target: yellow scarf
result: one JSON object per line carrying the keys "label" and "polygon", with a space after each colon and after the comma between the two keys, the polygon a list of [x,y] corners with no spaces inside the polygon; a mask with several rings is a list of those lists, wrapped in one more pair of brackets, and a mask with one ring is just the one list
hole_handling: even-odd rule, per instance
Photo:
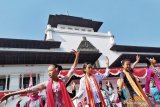
{"label": "yellow scarf", "polygon": [[[142,88],[138,81],[136,81],[136,83],[133,80],[130,75],[129,72],[123,71],[125,74],[131,86],[131,85],[135,92],[136,92],[136,94],[142,98],[142,100],[147,102],[148,107],[151,107],[151,105],[146,95],[145,95],[144,91],[142,90]],[[138,84],[136,85],[136,83]],[[138,86],[137,85],[138,85]]]}

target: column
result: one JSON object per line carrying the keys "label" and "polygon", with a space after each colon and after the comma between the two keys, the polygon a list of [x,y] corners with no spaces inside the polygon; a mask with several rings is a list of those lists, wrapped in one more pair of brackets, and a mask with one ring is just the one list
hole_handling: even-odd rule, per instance
{"label": "column", "polygon": [[5,90],[7,90],[7,86],[8,80],[8,75],[6,75],[6,79],[5,86]]}
{"label": "column", "polygon": [[21,74],[21,89],[24,89],[23,81],[24,77],[24,74]]}
{"label": "column", "polygon": [[53,40],[52,28],[51,25],[47,25],[46,34],[46,40]]}

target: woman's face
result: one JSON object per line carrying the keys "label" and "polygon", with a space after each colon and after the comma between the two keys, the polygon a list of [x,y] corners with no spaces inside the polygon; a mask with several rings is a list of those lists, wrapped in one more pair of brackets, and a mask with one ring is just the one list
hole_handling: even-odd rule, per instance
{"label": "woman's face", "polygon": [[50,65],[48,68],[48,76],[51,78],[57,77],[59,73],[58,72],[58,71],[55,67],[55,65]]}
{"label": "woman's face", "polygon": [[125,61],[123,65],[122,65],[125,70],[129,71],[131,68],[131,62],[129,61]]}
{"label": "woman's face", "polygon": [[154,65],[158,63],[157,62],[155,58],[154,57],[151,59],[151,63]]}
{"label": "woman's face", "polygon": [[92,70],[92,65],[90,64],[88,64],[84,70],[86,73],[91,74]]}

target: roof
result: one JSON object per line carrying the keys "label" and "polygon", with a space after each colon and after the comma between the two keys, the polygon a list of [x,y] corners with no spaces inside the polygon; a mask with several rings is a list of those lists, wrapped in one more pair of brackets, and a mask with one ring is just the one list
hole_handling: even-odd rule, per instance
{"label": "roof", "polygon": [[91,42],[86,39],[86,37],[83,37],[83,39],[79,45],[77,49],[79,51],[87,51],[90,52],[88,51],[93,52],[99,52],[99,51]]}
{"label": "roof", "polygon": [[[125,59],[129,59],[132,63],[133,62],[136,60],[136,56],[137,54],[123,54],[119,56],[110,66],[110,68],[122,67],[121,66],[121,61]],[[140,59],[139,63],[146,63],[146,57],[150,58],[154,57],[157,61],[158,62],[160,62],[160,55],[156,55],[152,54],[152,55],[143,54],[139,54],[140,55]]]}
{"label": "roof", "polygon": [[[60,64],[69,64],[73,63],[74,59],[74,57],[73,53],[65,52],[41,52],[25,51],[0,51],[0,63],[1,65],[10,64],[55,64],[53,63]],[[101,53],[95,53],[85,52],[81,52],[80,55],[79,59],[79,63],[89,62],[93,63],[100,57]]]}
{"label": "roof", "polygon": [[95,21],[89,19],[85,19],[80,17],[71,16],[65,15],[49,15],[49,17],[48,24],[49,24],[53,27],[57,27],[58,24],[69,25],[75,26],[86,27],[93,28],[95,32],[97,32],[101,26],[103,22]]}
{"label": "roof", "polygon": [[150,47],[136,46],[130,46],[118,45],[114,45],[109,49],[113,51],[124,52],[139,52],[152,53],[160,53],[160,47]]}
{"label": "roof", "polygon": [[0,38],[0,47],[11,48],[22,48],[37,49],[46,49],[55,48],[59,48],[61,43],[62,42],[56,41],[48,41],[34,40],[17,39],[2,38]]}

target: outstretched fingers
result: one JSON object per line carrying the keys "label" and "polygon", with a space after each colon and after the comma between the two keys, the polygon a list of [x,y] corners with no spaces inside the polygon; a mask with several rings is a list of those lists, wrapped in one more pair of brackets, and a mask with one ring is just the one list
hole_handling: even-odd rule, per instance
{"label": "outstretched fingers", "polygon": [[72,50],[71,52],[75,54],[76,56],[79,55],[79,51],[77,51],[73,49]]}
{"label": "outstretched fingers", "polygon": [[140,59],[140,57],[137,53],[136,57],[136,61],[139,61]]}
{"label": "outstretched fingers", "polygon": [[7,103],[8,98],[6,94],[0,99],[0,103],[1,103],[6,100],[5,106]]}

